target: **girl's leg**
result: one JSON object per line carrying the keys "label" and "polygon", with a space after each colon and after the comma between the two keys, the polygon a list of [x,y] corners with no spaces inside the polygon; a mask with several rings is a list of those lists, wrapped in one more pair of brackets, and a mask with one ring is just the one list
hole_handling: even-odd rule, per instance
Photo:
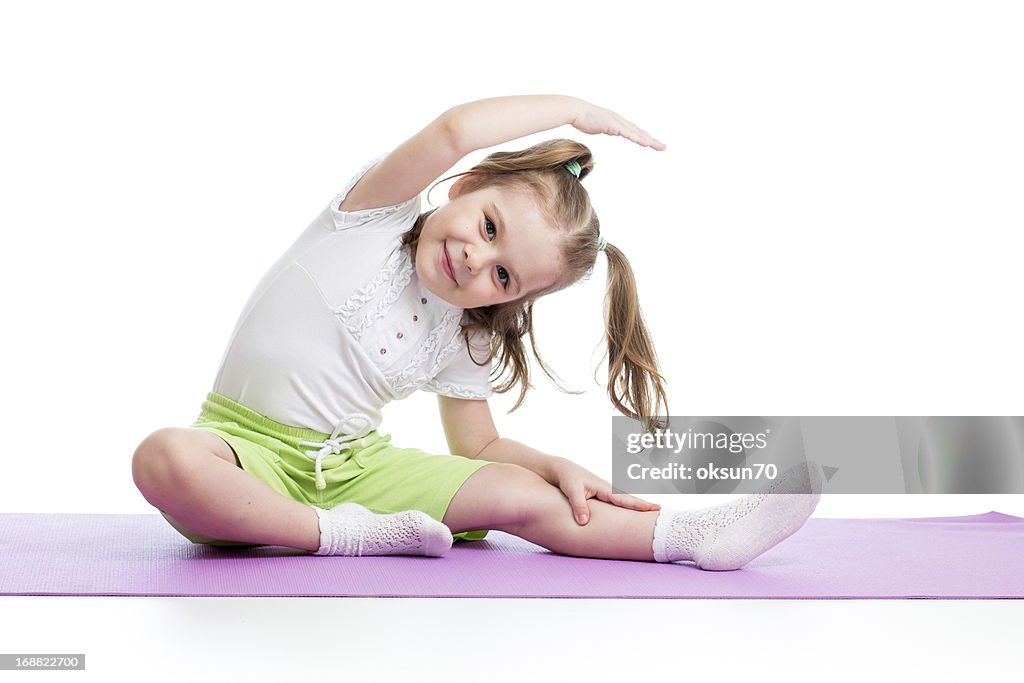
{"label": "girl's leg", "polygon": [[452,500],[443,520],[453,533],[479,529],[496,529],[513,534],[561,554],[592,558],[653,561],[653,534],[659,511],[641,512],[619,507],[593,498],[588,500],[591,516],[590,522],[583,527],[576,523],[567,499],[560,490],[535,473],[519,466],[495,462],[482,468],[467,479]]}
{"label": "girl's leg", "polygon": [[167,428],[150,435],[138,448],[133,459],[133,476],[138,487],[148,501],[191,533],[219,540],[299,548],[321,555],[391,555],[396,554],[441,556],[451,547],[452,537],[447,528],[424,513],[414,510],[387,515],[375,514],[361,506],[351,503],[324,510],[302,504],[280,494],[256,477],[240,468],[229,445],[216,434],[193,428]]}
{"label": "girl's leg", "polygon": [[316,552],[320,547],[319,517],[314,509],[283,496],[237,465],[234,453],[225,441],[215,434],[195,428],[168,428],[156,431],[144,440],[136,450],[132,463],[133,479],[145,499],[190,532],[215,539],[237,541],[261,545],[280,545]]}
{"label": "girl's leg", "polygon": [[564,494],[535,473],[515,465],[492,464],[480,469],[466,481],[452,500],[444,519],[454,533],[466,530],[492,528],[507,531],[559,553],[593,558],[659,561],[694,560],[697,567],[709,570],[736,570],[797,531],[812,514],[820,498],[823,474],[818,463],[806,462],[792,467],[759,493],[747,495],[735,501],[699,510],[638,512],[590,499],[591,520],[585,527],[576,524]]}

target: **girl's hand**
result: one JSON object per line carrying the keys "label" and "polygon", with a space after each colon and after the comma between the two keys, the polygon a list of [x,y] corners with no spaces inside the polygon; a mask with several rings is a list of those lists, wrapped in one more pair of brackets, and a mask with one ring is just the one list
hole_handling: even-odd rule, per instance
{"label": "girl's hand", "polygon": [[644,501],[631,495],[614,493],[611,484],[566,458],[555,457],[551,472],[552,479],[551,483],[559,487],[569,501],[575,518],[580,525],[588,524],[590,517],[587,499],[594,498],[625,508],[640,511],[654,511],[660,509],[660,505]]}
{"label": "girl's hand", "polygon": [[613,111],[585,102],[583,111],[575,117],[571,123],[576,129],[589,134],[601,134],[622,136],[642,146],[649,147],[659,151],[666,150],[666,145],[656,139],[633,123],[625,119]]}

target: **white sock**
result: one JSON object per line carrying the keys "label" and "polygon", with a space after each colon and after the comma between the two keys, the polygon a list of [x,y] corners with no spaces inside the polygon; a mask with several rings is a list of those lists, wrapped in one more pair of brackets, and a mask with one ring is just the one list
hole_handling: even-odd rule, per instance
{"label": "white sock", "polygon": [[796,532],[810,516],[820,499],[822,472],[818,463],[809,462],[800,464],[788,470],[762,492],[751,494],[733,502],[698,510],[663,510],[656,521],[653,546],[655,560],[659,562],[693,560],[701,570],[730,570],[739,568]]}
{"label": "white sock", "polygon": [[411,510],[385,515],[375,513],[356,503],[345,503],[329,510],[314,507],[318,515],[321,535],[320,547],[315,555],[371,556],[390,555],[415,555],[441,557],[452,547],[453,538],[449,528],[419,510]]}

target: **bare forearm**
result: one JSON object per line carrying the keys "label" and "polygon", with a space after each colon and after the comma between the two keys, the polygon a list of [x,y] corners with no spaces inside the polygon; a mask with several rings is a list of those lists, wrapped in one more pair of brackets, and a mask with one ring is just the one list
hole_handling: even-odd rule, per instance
{"label": "bare forearm", "polygon": [[541,452],[517,441],[505,438],[498,438],[490,443],[476,455],[476,459],[505,463],[515,464],[535,472],[550,482],[554,476],[553,471],[553,465],[559,458]]}
{"label": "bare forearm", "polygon": [[530,95],[490,98],[459,105],[446,112],[460,148],[465,153],[493,146],[535,133],[572,123],[587,105],[584,101],[570,96],[556,95]]}

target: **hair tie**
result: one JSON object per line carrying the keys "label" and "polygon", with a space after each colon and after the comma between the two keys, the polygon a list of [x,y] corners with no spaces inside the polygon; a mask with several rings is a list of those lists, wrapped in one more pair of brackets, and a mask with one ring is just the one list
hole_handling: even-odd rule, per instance
{"label": "hair tie", "polygon": [[598,240],[598,251],[604,251],[607,244],[607,240],[603,236],[599,235]]}
{"label": "hair tie", "polygon": [[582,168],[576,159],[565,164],[565,168],[574,176],[579,179]]}

